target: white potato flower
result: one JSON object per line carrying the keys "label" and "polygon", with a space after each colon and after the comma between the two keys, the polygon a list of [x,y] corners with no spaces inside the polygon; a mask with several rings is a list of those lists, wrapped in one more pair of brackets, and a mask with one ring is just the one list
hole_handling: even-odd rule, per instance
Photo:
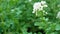
{"label": "white potato flower", "polygon": [[58,12],[56,18],[59,18],[60,20],[60,12]]}
{"label": "white potato flower", "polygon": [[34,2],[33,8],[33,12],[31,13],[35,13],[35,11],[39,10],[43,10],[43,5],[42,7],[40,2],[36,2],[35,4]]}
{"label": "white potato flower", "polygon": [[48,7],[45,1],[41,1],[41,5],[44,7]]}
{"label": "white potato flower", "polygon": [[35,13],[37,11],[42,11],[44,7],[49,7],[47,6],[45,1],[40,1],[42,2],[38,2],[34,3],[33,8],[33,12],[31,13]]}

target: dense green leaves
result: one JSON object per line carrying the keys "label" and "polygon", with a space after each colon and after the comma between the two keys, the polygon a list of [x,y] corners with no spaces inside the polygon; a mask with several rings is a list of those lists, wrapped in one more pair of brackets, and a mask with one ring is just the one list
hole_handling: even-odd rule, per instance
{"label": "dense green leaves", "polygon": [[[60,19],[58,19],[56,17],[57,14],[60,11],[60,0],[45,0],[48,6],[47,8],[44,8],[45,12],[47,12],[47,14],[43,13],[42,11],[37,12],[38,15],[36,16],[35,13],[34,14],[32,12],[33,11],[33,5],[35,2],[39,2],[43,0],[0,0],[0,34],[43,34],[42,32],[44,32],[45,34],[60,34]],[[28,30],[29,30],[29,33]],[[29,29],[30,28],[30,30]],[[37,31],[39,31],[37,32]],[[42,30],[41,29],[42,29]],[[42,32],[41,31],[42,31]]]}

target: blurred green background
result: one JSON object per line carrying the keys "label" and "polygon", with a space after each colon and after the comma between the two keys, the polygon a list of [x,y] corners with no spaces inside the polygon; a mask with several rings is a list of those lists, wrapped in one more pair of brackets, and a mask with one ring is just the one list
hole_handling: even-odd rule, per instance
{"label": "blurred green background", "polygon": [[57,19],[56,16],[58,11],[59,13],[60,9],[60,0],[45,0],[43,1],[47,1],[46,2],[48,6],[48,7],[44,9],[47,13],[48,11],[48,13],[46,16],[45,14],[42,20],[41,18],[36,16],[36,15],[32,13],[33,9],[33,5],[35,2],[39,2],[43,0],[1,0],[0,1],[0,34],[60,34],[60,19]]}

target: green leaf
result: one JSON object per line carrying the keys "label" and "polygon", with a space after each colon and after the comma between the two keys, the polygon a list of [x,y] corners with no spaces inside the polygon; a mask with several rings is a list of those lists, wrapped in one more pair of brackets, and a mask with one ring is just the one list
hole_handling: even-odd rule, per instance
{"label": "green leaf", "polygon": [[58,30],[60,30],[60,24],[57,24],[55,29]]}

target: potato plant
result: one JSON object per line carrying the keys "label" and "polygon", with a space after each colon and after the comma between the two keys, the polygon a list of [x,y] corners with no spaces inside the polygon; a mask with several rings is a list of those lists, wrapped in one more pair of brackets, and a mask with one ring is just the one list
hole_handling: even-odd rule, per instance
{"label": "potato plant", "polygon": [[[0,34],[60,34],[60,0],[0,0]],[[38,3],[36,4],[37,6],[35,6],[35,8],[34,8],[34,5],[35,3]],[[46,1],[41,3],[41,1]],[[46,5],[43,4],[46,2]],[[39,3],[41,3],[41,5]],[[35,11],[34,13],[33,11]],[[42,5],[42,6],[41,6]],[[44,7],[44,8],[43,7]],[[43,9],[42,9],[43,8]]]}

